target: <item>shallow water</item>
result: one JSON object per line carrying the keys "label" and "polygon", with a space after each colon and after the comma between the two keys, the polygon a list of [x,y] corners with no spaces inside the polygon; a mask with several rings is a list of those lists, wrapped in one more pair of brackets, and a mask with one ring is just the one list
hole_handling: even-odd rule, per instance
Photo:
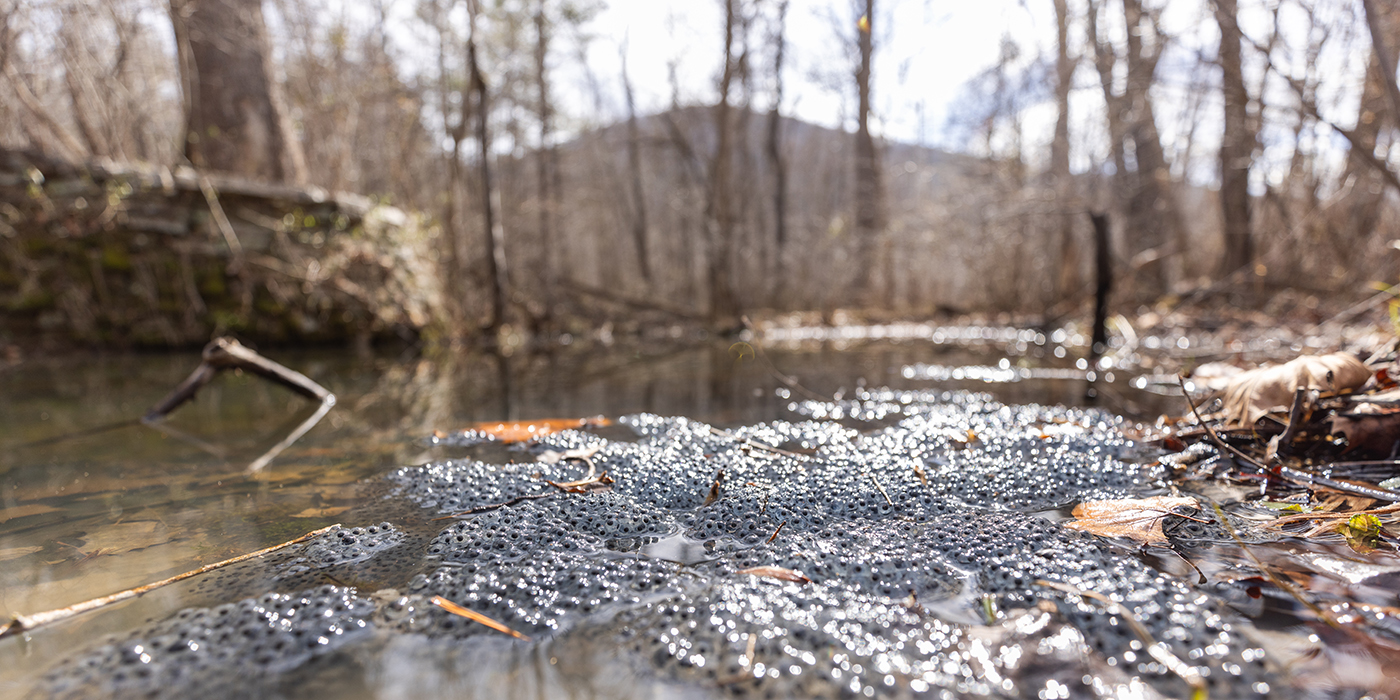
{"label": "shallow water", "polygon": [[[277,543],[335,522],[357,502],[357,482],[392,469],[454,457],[454,449],[430,447],[425,438],[435,430],[451,431],[479,421],[649,413],[686,416],[724,427],[797,416],[790,409],[804,391],[819,396],[842,396],[861,386],[978,389],[1009,403],[1083,404],[1086,382],[1072,372],[1024,373],[1013,382],[987,382],[1008,365],[1070,370],[1074,357],[988,344],[939,345],[919,339],[769,348],[764,360],[745,344],[665,349],[622,348],[528,356],[387,357],[330,352],[268,353],[271,357],[311,377],[337,394],[338,404],[325,420],[256,476],[242,470],[315,409],[303,399],[252,376],[224,375],[158,429],[129,424],[195,368],[197,355],[150,355],[28,363],[0,374],[0,524],[0,616],[39,612],[136,586]],[[164,590],[138,601],[41,631],[24,640],[0,641],[0,696],[18,698],[52,659],[102,633],[119,630],[186,604],[174,590]],[[1104,407],[1145,418],[1175,404],[1131,388],[1126,376],[1101,386]],[[918,364],[982,369],[959,372],[907,371]],[[773,368],[800,382],[801,389],[785,387]]]}

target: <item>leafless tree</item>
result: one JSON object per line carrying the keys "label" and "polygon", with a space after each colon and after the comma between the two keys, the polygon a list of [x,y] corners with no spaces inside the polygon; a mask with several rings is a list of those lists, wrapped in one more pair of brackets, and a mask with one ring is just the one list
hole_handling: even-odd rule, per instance
{"label": "leafless tree", "polygon": [[855,76],[858,100],[855,145],[854,220],[858,251],[855,262],[855,277],[853,285],[857,295],[867,304],[875,304],[880,295],[874,288],[877,279],[876,258],[886,226],[886,218],[881,168],[870,128],[871,98],[871,72],[874,49],[873,30],[875,19],[875,0],[864,0],[864,11],[857,28],[860,61]]}
{"label": "leafless tree", "polygon": [[293,134],[279,84],[274,75],[261,0],[230,0],[214,3],[191,0],[170,0],[170,14],[175,31],[186,112],[185,155],[195,166],[271,180],[304,183],[308,177],[300,144]]}
{"label": "leafless tree", "polygon": [[1249,115],[1249,96],[1242,65],[1242,33],[1237,21],[1238,13],[1236,0],[1213,0],[1212,4],[1221,35],[1218,54],[1222,75],[1222,93],[1224,100],[1224,119],[1220,151],[1221,185],[1220,194],[1224,228],[1225,252],[1221,267],[1221,274],[1227,274],[1252,263],[1253,249],[1251,226],[1251,200],[1249,192],[1249,181],[1256,141]]}

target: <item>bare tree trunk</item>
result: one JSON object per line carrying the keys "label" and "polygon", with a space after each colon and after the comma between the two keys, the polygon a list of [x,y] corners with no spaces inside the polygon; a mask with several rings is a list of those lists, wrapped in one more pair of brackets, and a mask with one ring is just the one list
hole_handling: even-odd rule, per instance
{"label": "bare tree trunk", "polygon": [[1221,172],[1221,201],[1225,247],[1220,273],[1224,276],[1251,263],[1253,258],[1253,246],[1251,230],[1251,206],[1248,184],[1256,138],[1251,128],[1248,112],[1249,97],[1242,69],[1241,44],[1243,36],[1237,22],[1238,13],[1236,0],[1214,0],[1213,7],[1221,33],[1219,56],[1222,72],[1222,93],[1224,101],[1224,123],[1220,150]]}
{"label": "bare tree trunk", "polygon": [[459,220],[458,204],[463,185],[463,175],[461,145],[465,137],[469,110],[468,95],[463,94],[457,113],[458,118],[455,125],[451,123],[451,91],[447,63],[447,46],[451,31],[446,21],[456,0],[448,0],[446,9],[439,4],[440,0],[434,0],[430,5],[434,27],[438,35],[437,63],[439,108],[444,128],[453,143],[447,158],[448,181],[443,202],[443,232],[447,245],[445,284],[449,303],[449,312],[458,328],[467,315],[467,297],[464,270],[464,263],[467,253],[466,236]]}
{"label": "bare tree trunk", "polygon": [[785,257],[787,241],[787,164],[782,152],[781,111],[783,96],[783,67],[785,47],[785,26],[788,0],[781,0],[777,10],[775,36],[775,48],[773,68],[774,92],[773,102],[768,117],[765,152],[773,177],[773,198],[775,257],[773,275],[781,289],[786,274]]}
{"label": "bare tree trunk", "polygon": [[725,22],[723,63],[719,85],[719,99],[713,111],[715,124],[716,148],[710,166],[706,215],[709,237],[708,276],[710,304],[709,313],[710,324],[717,329],[727,330],[738,326],[739,307],[733,279],[734,225],[731,196],[733,126],[731,116],[730,93],[734,76],[733,48],[738,17],[737,0],[725,0]]}
{"label": "bare tree trunk", "polygon": [[504,231],[498,216],[498,194],[495,188],[491,165],[491,138],[489,130],[489,116],[490,108],[488,88],[480,68],[476,43],[476,4],[474,0],[468,0],[470,26],[466,45],[470,88],[475,98],[476,136],[479,147],[478,173],[483,221],[487,244],[487,272],[491,287],[491,312],[484,330],[494,336],[504,323],[507,282],[507,263],[505,254]]}
{"label": "bare tree trunk", "polygon": [[1373,155],[1385,125],[1400,126],[1400,112],[1395,112],[1391,87],[1394,83],[1396,67],[1390,47],[1400,42],[1400,19],[1393,10],[1389,13],[1379,11],[1373,0],[1365,0],[1366,18],[1372,41],[1372,49],[1366,72],[1355,128],[1345,133],[1351,144],[1346,166],[1342,174],[1342,183],[1351,183],[1347,214],[1343,227],[1349,242],[1361,241],[1371,236],[1380,218],[1387,179],[1382,171],[1387,166]]}
{"label": "bare tree trunk", "polygon": [[552,219],[555,213],[555,195],[551,170],[558,166],[554,161],[555,150],[552,141],[553,133],[553,110],[549,88],[547,62],[550,34],[549,22],[545,12],[547,0],[538,0],[534,21],[536,33],[535,69],[538,92],[539,151],[536,155],[536,167],[540,248],[539,273],[542,284],[546,320],[552,317],[554,312],[556,279],[555,272],[555,249],[557,245]]}
{"label": "bare tree trunk", "polygon": [[1070,55],[1069,42],[1069,21],[1067,0],[1054,0],[1056,16],[1057,42],[1055,99],[1058,113],[1051,147],[1050,174],[1057,203],[1059,256],[1058,273],[1055,282],[1056,297],[1063,298],[1075,292],[1079,285],[1079,254],[1074,235],[1072,201],[1074,197],[1074,185],[1070,169],[1069,114],[1069,99],[1076,62]]}
{"label": "bare tree trunk", "polygon": [[[1140,0],[1122,0],[1127,27],[1127,79],[1124,97],[1128,114],[1125,124],[1128,137],[1132,139],[1136,161],[1136,174],[1128,204],[1128,225],[1137,237],[1134,253],[1155,252],[1141,262],[1138,275],[1147,281],[1147,294],[1158,295],[1167,292],[1175,281],[1185,249],[1171,177],[1156,125],[1150,94],[1162,42],[1155,19],[1144,13]],[[1145,51],[1142,36],[1149,31],[1156,40],[1150,54]]]}
{"label": "bare tree trunk", "polygon": [[622,60],[622,78],[627,108],[627,153],[629,176],[633,203],[632,216],[632,235],[639,267],[643,280],[650,285],[651,279],[651,270],[647,243],[648,227],[642,167],[640,153],[640,139],[633,91],[628,72],[624,45]]}
{"label": "bare tree trunk", "polygon": [[883,194],[880,166],[869,124],[871,105],[870,85],[873,50],[872,30],[874,15],[874,0],[865,0],[865,13],[858,29],[860,63],[856,76],[858,96],[858,122],[855,143],[855,214],[854,219],[857,250],[854,291],[865,305],[875,305],[881,297],[875,287],[876,254],[885,225]]}
{"label": "bare tree trunk", "polygon": [[1111,46],[1100,33],[1098,25],[1099,4],[1094,0],[1090,0],[1087,16],[1089,34],[1095,50],[1095,66],[1100,78],[1101,86],[1106,105],[1106,119],[1108,126],[1111,151],[1115,168],[1114,183],[1120,197],[1125,197],[1128,189],[1126,185],[1127,173],[1126,156],[1124,148],[1124,137],[1126,130],[1123,124],[1123,98],[1114,91],[1114,79],[1113,75],[1117,58]]}
{"label": "bare tree trunk", "polygon": [[185,155],[195,166],[276,181],[306,183],[307,172],[303,151],[291,128],[285,105],[271,65],[271,53],[260,0],[170,0],[170,13],[180,51],[180,69],[186,106],[186,126]]}

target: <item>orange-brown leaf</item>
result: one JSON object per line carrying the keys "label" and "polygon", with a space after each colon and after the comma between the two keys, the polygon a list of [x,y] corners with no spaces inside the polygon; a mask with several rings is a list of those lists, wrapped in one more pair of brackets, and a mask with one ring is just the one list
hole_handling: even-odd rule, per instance
{"label": "orange-brown leaf", "polygon": [[527,421],[505,422],[485,422],[472,425],[470,429],[492,435],[505,443],[522,442],[564,430],[599,427],[605,427],[612,424],[611,420],[601,416],[589,417],[591,418],[538,419]]}
{"label": "orange-brown leaf", "polygon": [[1085,502],[1075,507],[1072,512],[1075,520],[1065,523],[1065,527],[1079,530],[1106,537],[1123,537],[1147,544],[1167,545],[1168,541],[1163,531],[1163,520],[1177,508],[1198,507],[1197,499],[1188,497],[1155,496],[1143,499],[1127,499]]}

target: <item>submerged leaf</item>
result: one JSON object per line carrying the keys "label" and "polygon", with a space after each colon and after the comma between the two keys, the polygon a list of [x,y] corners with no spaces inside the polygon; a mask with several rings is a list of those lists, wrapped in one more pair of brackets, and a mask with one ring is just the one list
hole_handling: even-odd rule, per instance
{"label": "submerged leaf", "polygon": [[1228,426],[1249,426],[1265,414],[1277,408],[1287,409],[1292,403],[1295,390],[1301,388],[1327,393],[1344,393],[1361,387],[1370,379],[1371,373],[1363,363],[1348,353],[1340,352],[1319,356],[1303,356],[1281,365],[1257,368],[1235,375],[1225,388],[1222,411]]}
{"label": "submerged leaf", "polygon": [[1194,508],[1200,506],[1196,498],[1156,496],[1143,499],[1127,499],[1084,502],[1074,508],[1072,513],[1076,519],[1065,523],[1066,527],[1106,537],[1123,537],[1147,544],[1167,545],[1168,541],[1163,531],[1163,520],[1177,508]]}
{"label": "submerged leaf", "polygon": [[1347,522],[1338,524],[1337,529],[1346,539],[1348,545],[1359,554],[1368,554],[1378,546],[1382,526],[1381,521],[1374,515],[1366,513],[1357,513],[1349,518]]}

